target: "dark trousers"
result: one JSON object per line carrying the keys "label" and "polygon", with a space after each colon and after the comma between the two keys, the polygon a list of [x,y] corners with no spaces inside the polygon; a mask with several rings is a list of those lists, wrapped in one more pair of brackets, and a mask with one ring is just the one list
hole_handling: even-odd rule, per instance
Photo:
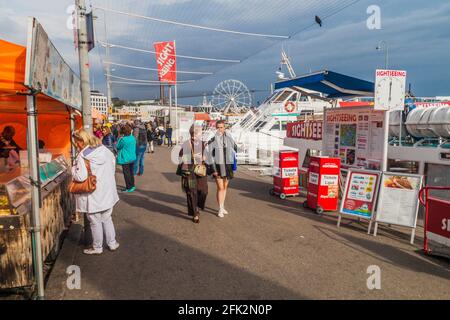
{"label": "dark trousers", "polygon": [[128,190],[135,186],[134,177],[134,163],[128,163],[130,164],[126,164],[122,165],[122,167],[127,191]]}
{"label": "dark trousers", "polygon": [[167,135],[168,142],[168,146],[171,147],[173,146],[172,137],[172,135]]}
{"label": "dark trousers", "polygon": [[188,215],[193,216],[198,216],[199,212],[198,208],[205,210],[205,204],[208,192],[207,177],[197,177],[197,188],[190,188],[186,190],[187,200],[188,211]]}

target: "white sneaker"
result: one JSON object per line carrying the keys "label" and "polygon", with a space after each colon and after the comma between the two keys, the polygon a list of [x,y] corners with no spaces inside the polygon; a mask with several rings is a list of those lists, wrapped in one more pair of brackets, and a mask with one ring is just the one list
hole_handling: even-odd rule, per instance
{"label": "white sneaker", "polygon": [[84,254],[89,255],[98,255],[102,254],[103,250],[101,249],[95,249],[92,248],[88,249],[84,249],[83,252]]}
{"label": "white sneaker", "polygon": [[224,208],[223,209],[223,214],[229,214],[227,210]]}
{"label": "white sneaker", "polygon": [[112,251],[116,251],[119,247],[119,243],[117,242],[116,241],[115,245],[111,246],[109,246],[109,249]]}
{"label": "white sneaker", "polygon": [[218,217],[223,218],[224,216],[223,209],[219,209],[218,216]]}

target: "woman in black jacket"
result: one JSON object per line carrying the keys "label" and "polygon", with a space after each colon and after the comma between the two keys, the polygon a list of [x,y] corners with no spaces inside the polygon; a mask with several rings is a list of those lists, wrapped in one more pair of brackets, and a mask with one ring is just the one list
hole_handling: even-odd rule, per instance
{"label": "woman in black jacket", "polygon": [[[187,199],[188,215],[193,216],[193,223],[199,223],[199,208],[203,210],[205,209],[205,204],[208,192],[208,188],[205,161],[205,143],[201,140],[202,132],[201,128],[192,125],[190,129],[190,139],[184,142],[180,151],[181,162],[178,167],[177,174],[181,176],[182,189],[186,192]],[[199,175],[195,171],[195,166],[202,166],[204,169],[204,174]]]}

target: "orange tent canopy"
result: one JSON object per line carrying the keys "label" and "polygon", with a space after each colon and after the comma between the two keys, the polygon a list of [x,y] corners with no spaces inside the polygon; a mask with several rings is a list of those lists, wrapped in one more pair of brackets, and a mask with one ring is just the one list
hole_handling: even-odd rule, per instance
{"label": "orange tent canopy", "polygon": [[24,91],[27,89],[23,86],[25,74],[26,48],[25,47],[2,40],[0,40],[0,96],[11,94],[15,95],[17,91]]}
{"label": "orange tent canopy", "polygon": [[[27,127],[26,104],[26,96],[19,94],[26,92],[27,88],[23,85],[25,76],[26,48],[0,39],[0,133],[6,125],[12,125],[16,130],[16,134],[13,139],[24,149],[26,149],[26,131]],[[38,137],[44,141],[47,149],[55,149],[63,153],[68,157],[70,154],[70,124],[68,111],[65,104],[39,93],[36,97],[36,104],[38,112]],[[76,116],[76,128],[81,127],[81,118]]]}

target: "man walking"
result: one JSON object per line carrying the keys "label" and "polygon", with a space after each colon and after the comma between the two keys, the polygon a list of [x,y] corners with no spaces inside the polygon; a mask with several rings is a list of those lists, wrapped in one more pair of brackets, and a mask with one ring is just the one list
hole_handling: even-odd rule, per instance
{"label": "man walking", "polygon": [[166,130],[166,136],[168,140],[168,147],[172,147],[173,146],[172,137],[173,129],[170,124],[171,123],[167,123]]}
{"label": "man walking", "polygon": [[133,134],[136,139],[137,144],[136,145],[136,160],[134,168],[134,175],[139,175],[139,176],[143,175],[144,169],[144,163],[145,155],[147,147],[147,130],[144,124],[139,120],[135,120],[135,127],[133,131]]}

